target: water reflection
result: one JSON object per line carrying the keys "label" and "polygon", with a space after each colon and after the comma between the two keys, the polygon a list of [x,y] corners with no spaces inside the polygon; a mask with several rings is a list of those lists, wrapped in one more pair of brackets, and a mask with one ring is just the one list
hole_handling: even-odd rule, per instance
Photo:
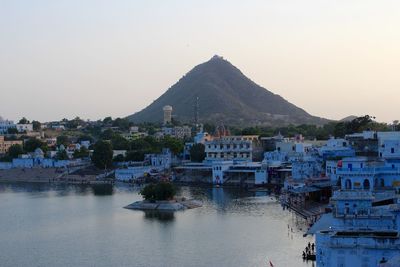
{"label": "water reflection", "polygon": [[148,220],[155,220],[163,222],[168,222],[173,221],[175,220],[175,216],[174,212],[162,211],[144,211],[144,218]]}
{"label": "water reflection", "polygon": [[114,189],[113,185],[106,184],[104,185],[93,185],[92,188],[93,194],[96,196],[103,196],[112,195],[114,191]]}

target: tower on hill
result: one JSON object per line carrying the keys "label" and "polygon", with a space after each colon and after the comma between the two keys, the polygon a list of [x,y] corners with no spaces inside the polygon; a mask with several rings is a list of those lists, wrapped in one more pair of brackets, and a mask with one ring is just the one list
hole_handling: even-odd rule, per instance
{"label": "tower on hill", "polygon": [[172,110],[173,110],[172,106],[168,105],[167,105],[163,107],[164,116],[164,120],[163,121],[164,125],[171,123],[172,119]]}

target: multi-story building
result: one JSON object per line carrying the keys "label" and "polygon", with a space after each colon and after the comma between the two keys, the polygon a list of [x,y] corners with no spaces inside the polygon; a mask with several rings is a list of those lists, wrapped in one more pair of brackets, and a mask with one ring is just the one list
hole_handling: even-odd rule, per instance
{"label": "multi-story building", "polygon": [[162,128],[162,132],[164,136],[170,136],[181,139],[190,138],[191,136],[191,128],[188,126],[176,126],[174,127],[164,127]]}
{"label": "multi-story building", "polygon": [[371,190],[391,188],[396,190],[400,190],[400,161],[391,159],[386,161],[367,158],[368,157],[357,157],[353,158],[346,158],[338,162],[338,166],[336,173],[342,187],[347,190]]}
{"label": "multi-story building", "polygon": [[317,266],[331,267],[342,266],[360,266],[364,267],[387,266],[385,265],[380,265],[392,260],[399,255],[400,241],[400,204],[393,204],[385,206],[373,206],[374,197],[371,191],[357,190],[343,190],[334,192],[330,202],[334,204],[332,213],[324,214],[321,218],[308,232],[316,234],[316,254]]}
{"label": "multi-story building", "polygon": [[212,141],[205,142],[205,146],[206,160],[209,161],[219,160],[220,161],[232,160],[239,161],[252,161],[253,155],[253,141],[259,138],[258,136],[224,136],[226,137],[221,137]]}
{"label": "multi-story building", "polygon": [[355,150],[350,146],[349,141],[348,141],[344,139],[340,139],[330,138],[325,145],[320,148],[319,149],[319,155],[324,159],[340,158],[347,157],[354,157],[355,155]]}
{"label": "multi-story building", "polygon": [[26,132],[32,132],[33,130],[33,124],[29,123],[27,124],[17,124],[16,127],[19,133]]}
{"label": "multi-story building", "polygon": [[9,131],[7,130],[11,128],[16,128],[16,126],[13,121],[9,120],[4,120],[0,115],[0,134],[5,134]]}
{"label": "multi-story building", "polygon": [[7,140],[7,142],[4,138],[4,136],[0,136],[0,154],[6,154],[11,146],[14,145],[23,145],[23,142],[20,140]]}
{"label": "multi-story building", "polygon": [[291,160],[292,166],[292,178],[296,180],[300,179],[315,178],[320,177],[322,172],[322,162],[319,158],[315,157],[301,157],[303,158],[298,158],[292,161]]}

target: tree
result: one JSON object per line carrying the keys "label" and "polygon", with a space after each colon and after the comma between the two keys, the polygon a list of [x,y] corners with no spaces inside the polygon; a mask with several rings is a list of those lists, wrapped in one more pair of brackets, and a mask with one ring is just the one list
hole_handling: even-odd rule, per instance
{"label": "tree", "polygon": [[107,117],[103,119],[103,123],[106,124],[113,122],[112,121],[112,117]]}
{"label": "tree", "polygon": [[191,161],[196,162],[202,162],[205,158],[206,154],[205,153],[205,147],[203,144],[199,143],[200,144],[195,144],[191,147],[190,152]]}
{"label": "tree", "polygon": [[128,119],[122,118],[124,119],[118,118],[117,118],[112,122],[112,126],[114,127],[118,127],[120,129],[125,131],[128,130],[131,125],[131,124]]}
{"label": "tree", "polygon": [[57,152],[56,157],[57,160],[68,160],[69,158],[67,153],[66,150],[61,150]]}
{"label": "tree", "polygon": [[18,134],[18,132],[17,128],[13,127],[9,128],[7,130],[8,135],[9,134]]}
{"label": "tree", "polygon": [[33,152],[38,148],[40,148],[44,151],[42,152],[46,152],[48,148],[46,144],[39,140],[35,138],[31,138],[26,141],[25,140],[24,146],[24,150],[28,152]]}
{"label": "tree", "polygon": [[19,120],[18,124],[29,124],[29,120],[27,120],[24,116],[23,118]]}
{"label": "tree", "polygon": [[68,136],[64,135],[59,135],[61,136],[57,136],[57,144],[58,146],[63,145],[65,147],[67,146],[71,143]]}
{"label": "tree", "polygon": [[23,148],[22,146],[18,144],[15,144],[11,146],[8,151],[8,156],[11,158],[18,158],[18,156],[24,153]]}
{"label": "tree", "polygon": [[144,151],[128,151],[125,158],[126,161],[144,161],[145,153]]}
{"label": "tree", "polygon": [[73,156],[75,159],[80,158],[87,158],[89,155],[89,150],[85,148],[87,147],[82,146],[80,149],[81,150],[75,150],[73,154]]}
{"label": "tree", "polygon": [[175,138],[167,136],[165,137],[164,138],[162,142],[163,146],[163,147],[168,148],[170,149],[172,153],[176,155],[182,152],[184,147],[184,145],[182,141],[176,138]]}
{"label": "tree", "polygon": [[115,134],[112,138],[111,141],[113,148],[113,149],[118,150],[128,150],[130,149],[130,145],[129,141],[120,135],[119,134]]}
{"label": "tree", "polygon": [[102,138],[100,139],[107,140],[111,140],[115,135],[114,131],[111,129],[106,129],[105,131],[101,133],[100,137]]}
{"label": "tree", "polygon": [[115,162],[122,162],[126,159],[125,158],[122,154],[119,154],[117,155],[113,158],[114,163]]}
{"label": "tree", "polygon": [[89,134],[84,134],[80,136],[79,135],[78,142],[86,141],[90,141],[88,142],[93,143],[93,137]]}
{"label": "tree", "polygon": [[33,120],[32,122],[33,130],[35,131],[39,131],[41,128],[41,123],[39,121]]}
{"label": "tree", "polygon": [[156,201],[171,200],[175,196],[176,192],[175,186],[172,183],[168,182],[158,182],[160,183],[146,185],[140,192],[144,199],[150,201]]}
{"label": "tree", "polygon": [[94,149],[92,157],[92,161],[96,167],[101,168],[99,169],[104,169],[108,168],[112,166],[113,152],[112,146],[109,142],[105,141],[99,141],[94,145]]}

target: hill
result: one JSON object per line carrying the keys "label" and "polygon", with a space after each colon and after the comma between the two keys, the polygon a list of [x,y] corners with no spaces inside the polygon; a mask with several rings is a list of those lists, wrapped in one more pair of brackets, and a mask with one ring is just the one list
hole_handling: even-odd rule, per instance
{"label": "hill", "polygon": [[163,117],[162,108],[167,105],[173,106],[173,115],[175,119],[184,122],[194,122],[196,99],[198,97],[198,107],[199,121],[203,123],[207,122],[214,123],[218,123],[222,122],[228,125],[239,125],[243,126],[254,125],[274,125],[274,126],[291,124],[322,124],[328,121],[311,115],[302,109],[289,102],[280,96],[271,92],[255,83],[245,76],[241,71],[226,60],[219,56],[215,56],[208,61],[195,67],[149,106],[142,110],[128,117],[132,122],[161,122]]}

